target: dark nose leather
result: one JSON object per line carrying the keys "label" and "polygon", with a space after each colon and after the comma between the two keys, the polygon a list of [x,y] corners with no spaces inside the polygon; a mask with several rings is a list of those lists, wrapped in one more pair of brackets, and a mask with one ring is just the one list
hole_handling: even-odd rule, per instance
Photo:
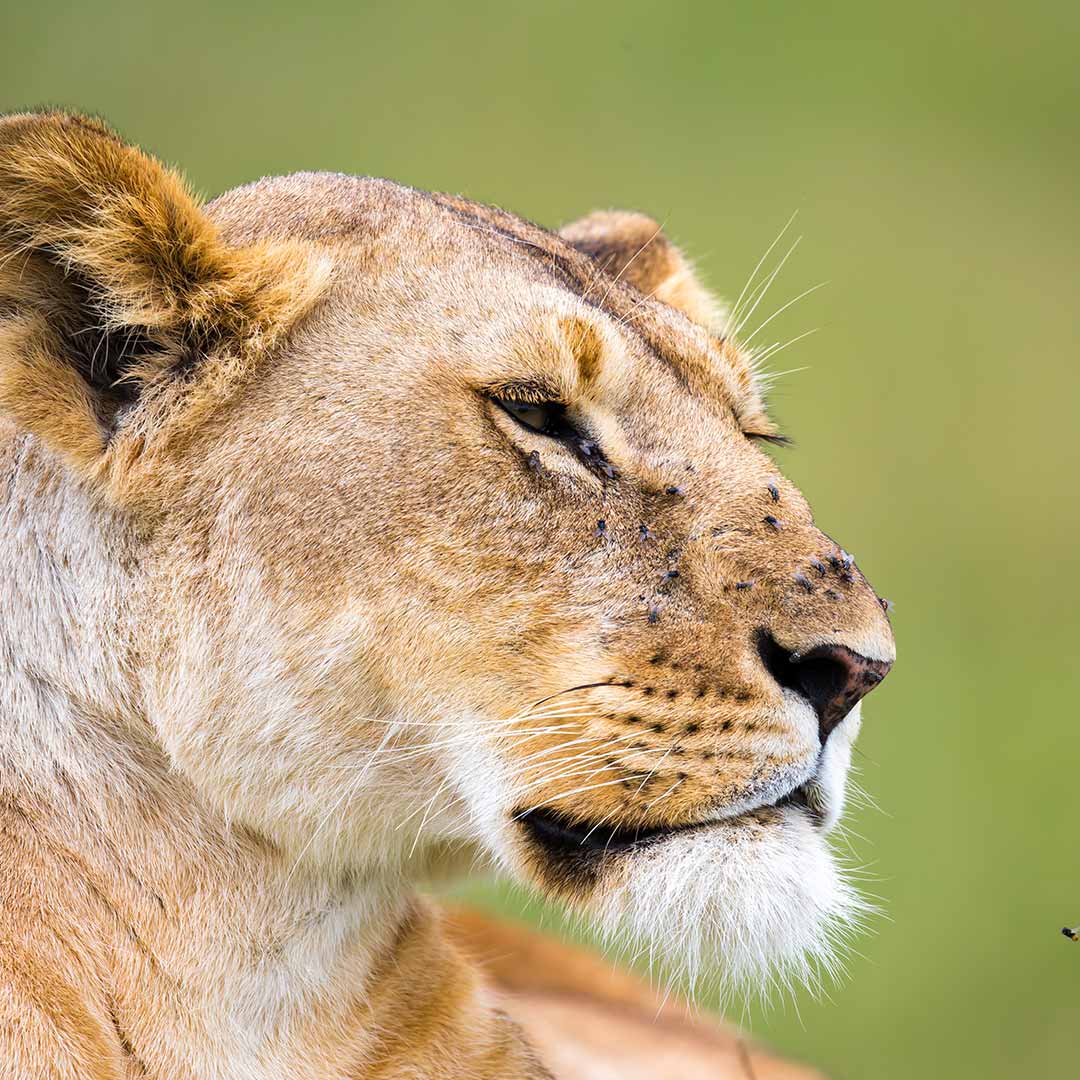
{"label": "dark nose leather", "polygon": [[821,744],[861,698],[882,681],[891,668],[891,662],[868,659],[843,645],[831,644],[817,646],[804,653],[794,653],[782,647],[766,631],[759,636],[759,653],[768,672],[782,688],[795,690],[809,702],[817,714]]}

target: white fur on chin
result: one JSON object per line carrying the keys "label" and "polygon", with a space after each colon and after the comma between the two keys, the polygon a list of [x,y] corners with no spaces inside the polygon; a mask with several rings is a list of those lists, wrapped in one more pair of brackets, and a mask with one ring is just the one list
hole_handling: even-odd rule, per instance
{"label": "white fur on chin", "polygon": [[802,809],[788,805],[779,821],[761,825],[734,818],[695,832],[677,834],[628,858],[619,880],[606,883],[600,896],[590,907],[592,920],[613,946],[641,952],[692,991],[713,979],[725,996],[734,991],[760,993],[774,987],[816,983],[820,973],[833,975],[839,945],[870,908],[843,876],[821,832]]}

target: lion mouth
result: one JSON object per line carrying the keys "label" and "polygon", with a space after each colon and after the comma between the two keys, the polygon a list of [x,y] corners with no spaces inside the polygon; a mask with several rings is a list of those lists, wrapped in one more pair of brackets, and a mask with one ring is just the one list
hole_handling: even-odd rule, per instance
{"label": "lion mouth", "polygon": [[531,840],[549,859],[559,862],[589,860],[604,856],[616,856],[653,846],[675,836],[690,834],[725,823],[730,825],[740,817],[763,810],[793,807],[803,811],[816,826],[823,826],[826,814],[816,780],[812,778],[772,801],[743,811],[733,818],[716,818],[670,826],[631,827],[577,820],[548,808],[534,808],[513,816]]}
{"label": "lion mouth", "polygon": [[670,836],[707,827],[705,822],[665,827],[627,827],[575,821],[562,814],[542,807],[524,812],[517,819],[538,846],[554,857],[580,857],[587,854],[618,854],[656,843]]}
{"label": "lion mouth", "polygon": [[804,811],[814,824],[823,828],[827,817],[827,808],[823,800],[823,794],[815,777],[800,785],[772,805],[777,807],[794,806]]}

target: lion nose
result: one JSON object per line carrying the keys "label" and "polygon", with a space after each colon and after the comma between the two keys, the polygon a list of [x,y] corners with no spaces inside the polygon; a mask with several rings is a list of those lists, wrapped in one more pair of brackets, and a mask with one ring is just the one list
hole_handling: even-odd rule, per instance
{"label": "lion nose", "polygon": [[820,740],[823,745],[829,735],[860,699],[882,681],[891,668],[891,661],[869,659],[840,644],[819,645],[803,653],[791,652],[779,644],[766,630],[759,635],[759,653],[766,670],[782,688],[793,690],[806,699],[814,709],[818,719]]}

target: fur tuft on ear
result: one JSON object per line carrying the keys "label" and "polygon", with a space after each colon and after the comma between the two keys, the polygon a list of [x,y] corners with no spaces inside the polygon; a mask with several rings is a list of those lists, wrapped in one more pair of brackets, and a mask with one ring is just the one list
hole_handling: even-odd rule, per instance
{"label": "fur tuft on ear", "polygon": [[[98,121],[58,112],[0,117],[0,408],[79,466],[92,467],[127,418],[156,397],[155,422],[162,422],[168,384],[198,385],[201,361],[214,352],[214,366],[231,363],[232,382],[313,304],[328,276],[327,262],[299,245],[281,244],[236,248],[225,244],[176,174],[118,137]],[[221,370],[208,381],[222,388]],[[143,424],[142,441],[152,434]]]}
{"label": "fur tuft on ear", "polygon": [[725,312],[721,303],[701,285],[683,254],[663,233],[661,225],[646,215],[636,212],[611,210],[595,212],[563,227],[558,234],[578,250],[596,260],[608,274],[631,285],[643,293],[681,311],[692,320],[712,330],[718,330],[724,323]]}

